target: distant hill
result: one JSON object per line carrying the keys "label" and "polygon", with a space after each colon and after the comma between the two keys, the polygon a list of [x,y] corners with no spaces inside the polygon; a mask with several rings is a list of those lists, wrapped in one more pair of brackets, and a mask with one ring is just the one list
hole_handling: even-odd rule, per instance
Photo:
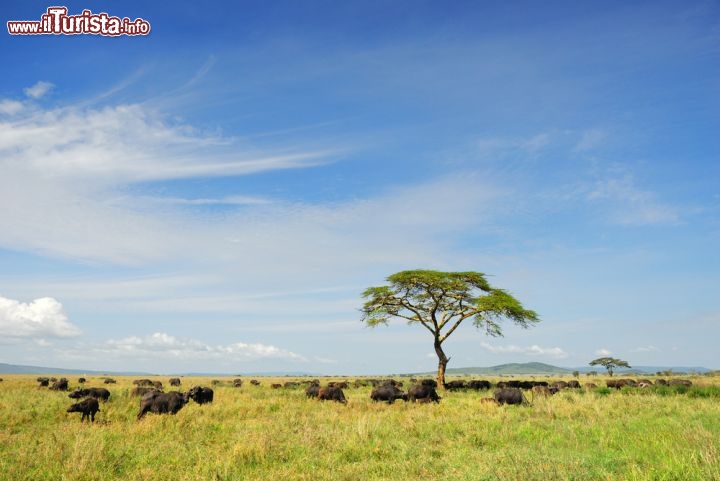
{"label": "distant hill", "polygon": [[499,365],[488,367],[477,367],[451,368],[447,369],[446,374],[451,375],[492,375],[496,376],[503,375],[515,375],[524,374],[528,375],[541,374],[571,374],[574,369],[564,368],[538,362],[533,362],[529,363],[512,363]]}
{"label": "distant hill", "polygon": [[114,372],[106,371],[84,370],[74,369],[56,368],[36,366],[18,365],[0,363],[0,373],[7,374],[76,374],[80,375],[84,374],[89,375],[91,374],[96,375],[149,375],[148,373],[138,372]]}
{"label": "distant hill", "polygon": [[[568,375],[576,371],[583,374],[588,372],[595,371],[602,375],[606,373],[605,368],[589,367],[560,367],[538,362],[512,363],[486,367],[474,367],[448,368],[445,374],[457,376],[483,375],[492,376],[515,375]],[[615,370],[616,375],[651,374],[670,371],[677,374],[705,374],[713,370],[703,367],[635,366],[631,369],[621,368]],[[431,376],[436,373],[423,373]]]}
{"label": "distant hill", "polygon": [[[568,367],[560,367],[538,362],[512,363],[486,367],[472,367],[450,368],[445,372],[449,376],[500,376],[523,375],[571,375],[575,370],[583,374],[591,371],[595,371],[602,375],[606,373],[605,369],[585,366],[576,368]],[[155,374],[145,372],[129,371],[106,371],[71,369],[8,364],[0,363],[0,374],[57,374],[137,376],[150,376]],[[705,374],[713,370],[702,367],[636,366],[630,369],[616,369],[616,375],[628,375],[651,374],[670,371],[676,374]],[[234,376],[282,377],[287,376],[297,377],[318,376],[324,376],[323,373],[289,372],[266,372],[238,373]],[[174,373],[165,375],[200,376],[204,377],[217,376],[229,376],[234,375],[227,373]],[[398,374],[404,376],[435,376],[436,372],[427,372],[423,373],[416,373]]]}

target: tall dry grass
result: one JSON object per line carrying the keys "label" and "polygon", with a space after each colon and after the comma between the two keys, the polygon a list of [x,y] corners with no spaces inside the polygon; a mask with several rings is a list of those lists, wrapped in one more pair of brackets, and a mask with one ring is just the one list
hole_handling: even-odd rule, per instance
{"label": "tall dry grass", "polygon": [[[441,404],[375,404],[369,400],[370,387],[347,389],[348,405],[306,399],[302,389],[269,389],[272,380],[262,379],[264,385],[235,388],[227,381],[215,388],[215,401],[210,405],[189,404],[176,415],[149,415],[137,422],[138,399],[129,396],[133,378],[118,378],[118,384],[106,386],[113,392],[109,402],[102,403],[95,424],[81,423],[79,414],[64,412],[73,401],[64,393],[37,387],[34,376],[6,376],[0,387],[0,479],[15,480],[241,480],[265,479],[298,480],[405,480],[409,479],[478,480],[599,480],[620,479],[643,480],[720,480],[720,391],[712,386],[718,379],[698,379],[704,386],[683,393],[631,390],[565,391],[549,398],[536,398],[530,407],[484,405],[478,400],[488,392],[444,392]],[[182,390],[196,384],[210,385],[210,378],[183,379]],[[87,385],[104,386],[98,378],[90,378]]]}

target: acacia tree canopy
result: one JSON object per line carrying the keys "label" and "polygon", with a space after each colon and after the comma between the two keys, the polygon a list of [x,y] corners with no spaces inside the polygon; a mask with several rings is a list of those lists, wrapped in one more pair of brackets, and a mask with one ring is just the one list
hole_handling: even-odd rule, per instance
{"label": "acacia tree canopy", "polygon": [[491,286],[487,281],[484,274],[476,272],[444,272],[428,270],[411,270],[396,273],[387,278],[389,285],[367,288],[363,294],[366,301],[362,309],[362,321],[372,327],[387,323],[394,318],[404,319],[410,324],[420,324],[432,334],[436,353],[438,357],[438,384],[444,385],[445,370],[449,360],[442,348],[442,343],[467,319],[472,318],[473,324],[490,336],[502,336],[501,323],[505,318],[526,329],[540,320],[534,311],[525,309],[519,301],[506,291]]}
{"label": "acacia tree canopy", "polygon": [[603,366],[607,369],[609,376],[612,376],[615,368],[618,367],[624,367],[631,368],[627,361],[621,360],[616,358],[608,357],[602,357],[594,360],[588,364],[592,366],[599,365]]}

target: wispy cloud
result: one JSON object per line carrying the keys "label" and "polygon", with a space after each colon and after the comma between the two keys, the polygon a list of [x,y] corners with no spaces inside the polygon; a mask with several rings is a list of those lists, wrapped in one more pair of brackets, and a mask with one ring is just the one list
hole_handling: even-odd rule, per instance
{"label": "wispy cloud", "polygon": [[595,355],[606,357],[610,356],[614,353],[608,349],[604,348],[600,348],[595,351]]}
{"label": "wispy cloud", "polygon": [[560,359],[568,357],[568,355],[561,347],[553,347],[547,348],[534,345],[523,347],[514,345],[500,346],[492,345],[486,342],[482,342],[481,345],[484,349],[496,354],[520,354],[528,356],[540,356]]}
{"label": "wispy cloud", "polygon": [[118,358],[164,359],[203,360],[243,361],[265,359],[286,359],[301,362],[307,362],[306,358],[290,351],[269,344],[236,342],[223,345],[211,345],[195,339],[175,337],[166,333],[158,332],[143,337],[133,336],[115,340],[108,340],[101,346],[94,348],[96,352]]}
{"label": "wispy cloud", "polygon": [[649,346],[644,346],[638,347],[632,350],[632,352],[643,353],[654,352],[658,352],[662,351],[657,347],[652,345],[647,345]]}
{"label": "wispy cloud", "polygon": [[34,99],[38,99],[46,95],[54,86],[52,83],[45,81],[38,81],[37,83],[30,87],[23,89],[25,95]]}
{"label": "wispy cloud", "polygon": [[589,130],[583,131],[580,138],[574,147],[573,151],[579,152],[583,152],[591,150],[597,148],[606,137],[605,131],[598,129],[591,129]]}
{"label": "wispy cloud", "polygon": [[586,193],[586,198],[589,202],[603,205],[610,213],[610,218],[613,222],[625,225],[637,225],[635,226],[662,224],[676,224],[680,219],[680,212],[678,208],[660,201],[654,193],[637,187],[631,176],[626,175],[618,177],[602,179],[595,182]]}
{"label": "wispy cloud", "polygon": [[19,101],[5,99],[0,101],[0,115],[6,115],[10,116],[15,115],[21,112],[25,108],[23,103]]}

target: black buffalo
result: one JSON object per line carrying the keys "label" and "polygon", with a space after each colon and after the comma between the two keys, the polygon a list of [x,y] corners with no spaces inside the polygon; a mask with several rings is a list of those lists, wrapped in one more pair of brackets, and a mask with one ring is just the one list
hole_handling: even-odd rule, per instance
{"label": "black buffalo", "polygon": [[107,401],[110,396],[110,391],[104,388],[98,388],[90,387],[92,388],[78,389],[72,392],[68,396],[74,399],[79,399],[85,397],[91,397]]}
{"label": "black buffalo", "polygon": [[377,387],[373,389],[370,396],[372,400],[377,402],[380,401],[386,402],[390,404],[394,403],[395,400],[401,399],[407,401],[408,399],[407,394],[405,393],[395,385],[388,384]]}
{"label": "black buffalo", "polygon": [[408,401],[417,402],[434,402],[439,403],[441,397],[437,393],[434,387],[424,384],[417,384],[410,387],[407,393],[407,397]]}
{"label": "black buffalo", "polygon": [[499,404],[522,405],[527,403],[521,390],[517,388],[502,388],[496,390],[494,394],[494,398]]}
{"label": "black buffalo", "polygon": [[186,397],[193,400],[199,404],[211,403],[213,401],[214,393],[213,389],[206,387],[196,386],[187,391]]}
{"label": "black buffalo", "polygon": [[160,390],[158,390],[152,387],[142,386],[137,386],[131,390],[130,393],[131,396],[143,396],[148,393],[151,392],[163,392]]}
{"label": "black buffalo", "polygon": [[319,392],[320,388],[320,385],[316,383],[312,383],[306,388],[305,393],[308,398],[314,398],[318,397]]}
{"label": "black buffalo", "polygon": [[69,389],[69,382],[66,378],[62,378],[52,383],[50,387],[51,390],[66,391],[70,390]]}
{"label": "black buffalo", "polygon": [[50,381],[48,377],[38,377],[37,379],[37,383],[38,381],[40,387],[48,387]]}
{"label": "black buffalo", "polygon": [[490,382],[486,380],[472,380],[468,382],[468,387],[469,389],[480,390],[488,390],[492,387],[491,386]]}
{"label": "black buffalo", "polygon": [[169,381],[170,386],[179,386],[181,385],[181,381],[180,378],[174,377],[176,378],[170,378]]}
{"label": "black buffalo", "polygon": [[163,393],[156,391],[147,392],[141,399],[140,404],[140,410],[136,419],[141,419],[146,413],[150,412],[158,414],[176,414],[188,401],[189,397],[185,394],[173,391],[174,392]]}
{"label": "black buffalo", "polygon": [[444,388],[447,390],[452,390],[464,389],[468,388],[464,380],[455,380],[444,383]]}
{"label": "black buffalo", "polygon": [[348,403],[347,402],[342,388],[335,386],[327,386],[319,389],[317,397],[320,400],[332,400],[344,404]]}
{"label": "black buffalo", "polygon": [[96,413],[101,410],[99,408],[99,403],[97,399],[92,397],[90,397],[81,401],[70,406],[67,410],[67,412],[78,412],[82,413],[81,422],[88,418],[90,422],[94,422],[94,418]]}

